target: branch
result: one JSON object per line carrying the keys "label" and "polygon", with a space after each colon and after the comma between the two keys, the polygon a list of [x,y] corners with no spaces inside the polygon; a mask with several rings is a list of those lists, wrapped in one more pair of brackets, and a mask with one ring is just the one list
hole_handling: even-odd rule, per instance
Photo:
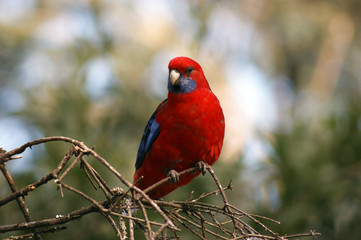
{"label": "branch", "polygon": [[62,215],[57,215],[57,217],[53,218],[45,219],[37,221],[26,222],[22,223],[6,225],[0,226],[0,233],[3,233],[13,231],[23,230],[34,229],[40,227],[45,227],[63,224],[80,218],[83,216],[88,214],[92,212],[96,212],[99,210],[98,209],[95,205],[91,205],[91,206],[80,208],[68,214]]}
{"label": "branch", "polygon": [[[29,210],[28,208],[23,197],[19,197],[15,199],[24,217],[27,222],[31,222],[32,220],[32,216],[31,218]],[[5,166],[2,162],[0,165],[0,169],[5,177],[12,191],[13,192],[17,192],[17,188],[10,174],[5,167]],[[42,239],[40,235],[38,234],[36,229],[34,228],[32,231],[35,238],[35,239],[40,240]]]}
{"label": "branch", "polygon": [[[222,239],[271,239],[282,240],[320,235],[313,232],[281,236],[270,229],[263,221],[280,223],[272,219],[247,213],[230,204],[226,194],[226,190],[232,190],[231,181],[227,187],[222,187],[219,179],[211,167],[207,167],[217,189],[207,193],[203,193],[197,198],[193,199],[193,194],[185,201],[176,201],[168,202],[161,200],[152,200],[146,193],[170,180],[169,176],[142,191],[124,177],[106,160],[82,142],[67,137],[57,136],[43,138],[29,142],[9,152],[0,149],[0,169],[13,192],[0,200],[0,207],[6,207],[8,203],[16,201],[26,221],[24,222],[0,226],[0,233],[28,230],[32,232],[10,237],[13,239],[33,238],[40,239],[42,234],[51,233],[66,229],[62,225],[73,221],[91,213],[98,213],[105,217],[108,221],[118,239],[122,240],[127,238],[134,239],[136,231],[143,231],[145,239],[180,239],[181,229],[189,232],[201,239],[215,238]],[[11,160],[15,161],[27,148],[37,145],[55,141],[73,144],[69,149],[56,167],[40,179],[18,190],[9,172],[5,166]],[[36,189],[42,190],[42,186],[46,185],[50,180],[54,180],[60,190],[61,194],[65,199],[71,193],[91,203],[91,205],[77,209],[67,214],[44,218],[36,221],[32,219],[23,197]],[[88,194],[69,183],[64,183],[65,179],[72,174],[74,169],[79,164],[89,182],[94,188],[93,190],[101,189],[102,199],[98,201],[99,195],[92,192]],[[115,176],[119,181],[120,186],[112,189],[107,182],[105,177],[98,173],[85,156],[97,161],[107,169],[105,174]],[[222,206],[206,203],[208,199],[220,198],[224,201]],[[262,234],[253,229],[249,224],[250,222],[260,226],[266,234]],[[180,177],[185,174],[199,170],[197,166],[180,172]],[[142,217],[136,217],[136,211],[140,209]],[[68,189],[69,193],[64,196],[63,189]],[[119,218],[118,223],[113,219]],[[124,220],[129,221],[127,225]]]}
{"label": "branch", "polygon": [[62,160],[55,170],[45,176],[39,180],[25,187],[18,191],[17,191],[5,198],[0,200],[0,207],[17,198],[21,196],[22,197],[28,194],[28,192],[32,191],[53,179],[56,178],[59,173],[63,168],[72,156],[74,153],[74,149],[72,146],[68,152],[67,152]]}

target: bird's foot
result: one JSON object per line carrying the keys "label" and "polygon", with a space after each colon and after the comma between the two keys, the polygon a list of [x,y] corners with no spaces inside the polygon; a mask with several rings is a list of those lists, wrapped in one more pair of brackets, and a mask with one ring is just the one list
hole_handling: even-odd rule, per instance
{"label": "bird's foot", "polygon": [[198,162],[197,162],[195,166],[198,167],[199,171],[203,172],[202,173],[202,175],[205,175],[206,173],[206,169],[207,171],[208,164],[204,163],[206,162],[200,161]]}
{"label": "bird's foot", "polygon": [[170,176],[170,180],[168,180],[172,183],[176,183],[178,182],[180,177],[178,172],[174,170],[170,170],[167,175],[169,178]]}

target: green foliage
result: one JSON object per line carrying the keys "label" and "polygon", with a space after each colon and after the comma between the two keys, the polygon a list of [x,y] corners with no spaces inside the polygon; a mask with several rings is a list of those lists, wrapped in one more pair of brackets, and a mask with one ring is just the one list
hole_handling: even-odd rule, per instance
{"label": "green foliage", "polygon": [[271,186],[274,182],[278,188],[280,205],[273,209],[261,206],[259,213],[280,220],[282,224],[276,228],[280,233],[297,232],[303,229],[313,229],[322,233],[322,239],[352,239],[361,234],[358,224],[361,213],[360,203],[361,192],[359,186],[361,179],[361,166],[360,162],[361,156],[361,135],[360,126],[361,108],[358,99],[351,93],[356,91],[349,88],[350,95],[344,96],[342,109],[334,109],[332,104],[337,104],[337,97],[329,103],[330,111],[322,116],[318,116],[317,121],[313,122],[308,120],[295,119],[293,127],[289,132],[277,134],[273,138],[274,154],[270,162],[272,169],[276,169],[267,181],[266,185]]}
{"label": "green foliage", "polygon": [[[195,2],[191,1],[175,1],[174,5],[170,4],[166,17],[153,11],[165,6],[160,2],[149,8],[143,0],[130,3],[115,1],[92,1],[85,3],[71,2],[31,1],[18,13],[22,18],[5,21],[5,13],[10,12],[4,0],[0,4],[0,120],[15,119],[24,124],[12,129],[14,139],[24,133],[30,139],[18,139],[16,147],[39,136],[63,135],[80,140],[91,146],[114,166],[128,179],[132,179],[137,148],[147,121],[159,102],[166,97],[167,61],[176,54],[195,56],[203,60],[205,71],[214,91],[224,88],[229,89],[228,96],[234,86],[226,76],[231,65],[251,63],[258,67],[276,87],[272,88],[278,121],[275,129],[261,129],[261,140],[270,144],[271,149],[265,150],[266,159],[254,169],[249,169],[246,160],[235,161],[235,155],[223,157],[213,167],[224,186],[233,178],[234,191],[228,195],[232,203],[249,212],[261,214],[281,221],[282,225],[275,225],[273,229],[282,234],[306,232],[312,229],[322,233],[321,239],[359,239],[361,235],[359,224],[361,220],[361,145],[361,74],[360,69],[361,37],[359,27],[361,6],[358,0],[342,1],[272,1]],[[19,164],[8,163],[19,188],[39,179],[58,164],[68,147],[50,143],[43,147],[34,147],[30,157],[18,160]],[[36,219],[65,213],[88,203],[68,193],[63,199],[53,184],[48,187],[47,197],[36,191],[28,198],[31,213]],[[77,226],[69,225],[69,230],[52,235],[47,239],[114,239],[113,232],[105,219],[86,216]],[[216,187],[208,184],[209,175],[197,179],[167,196],[165,200],[186,199],[194,189],[196,197]],[[15,204],[0,209],[0,225],[24,221],[17,207]],[[79,168],[68,180],[86,191],[94,190]],[[58,36],[56,29],[49,30],[49,23],[66,18],[65,30]],[[91,73],[98,62],[107,66],[108,70],[96,81],[98,74]],[[0,198],[10,193],[5,180],[0,176]],[[233,101],[220,101],[225,109],[232,109]],[[72,25],[80,23],[73,18],[84,21],[75,34]],[[239,123],[240,129],[231,129],[245,135],[245,126]],[[107,181],[117,187],[118,181],[110,177]],[[235,152],[239,152],[245,147],[239,143]],[[225,24],[219,27],[216,23],[223,19]],[[105,87],[96,85],[102,81],[106,82]],[[288,91],[277,87],[286,84]],[[231,77],[238,80],[235,72]],[[98,165],[100,174],[103,169]]]}

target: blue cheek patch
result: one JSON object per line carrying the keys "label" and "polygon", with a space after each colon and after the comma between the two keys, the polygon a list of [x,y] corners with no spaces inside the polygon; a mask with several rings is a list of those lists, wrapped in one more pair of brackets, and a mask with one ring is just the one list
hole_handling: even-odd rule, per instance
{"label": "blue cheek patch", "polygon": [[197,83],[193,80],[191,78],[187,78],[181,75],[177,81],[178,82],[174,85],[171,84],[169,80],[168,81],[168,91],[174,93],[189,93],[194,91],[197,85]]}

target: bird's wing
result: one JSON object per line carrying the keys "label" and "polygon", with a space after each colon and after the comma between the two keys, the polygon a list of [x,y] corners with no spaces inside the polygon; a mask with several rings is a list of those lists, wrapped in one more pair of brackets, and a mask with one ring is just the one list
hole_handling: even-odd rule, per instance
{"label": "bird's wing", "polygon": [[152,145],[159,135],[160,131],[160,126],[158,122],[156,122],[156,116],[159,110],[166,104],[167,100],[166,98],[158,107],[151,117],[146,126],[138,151],[135,166],[137,171],[142,165],[144,160],[147,153],[150,149]]}

